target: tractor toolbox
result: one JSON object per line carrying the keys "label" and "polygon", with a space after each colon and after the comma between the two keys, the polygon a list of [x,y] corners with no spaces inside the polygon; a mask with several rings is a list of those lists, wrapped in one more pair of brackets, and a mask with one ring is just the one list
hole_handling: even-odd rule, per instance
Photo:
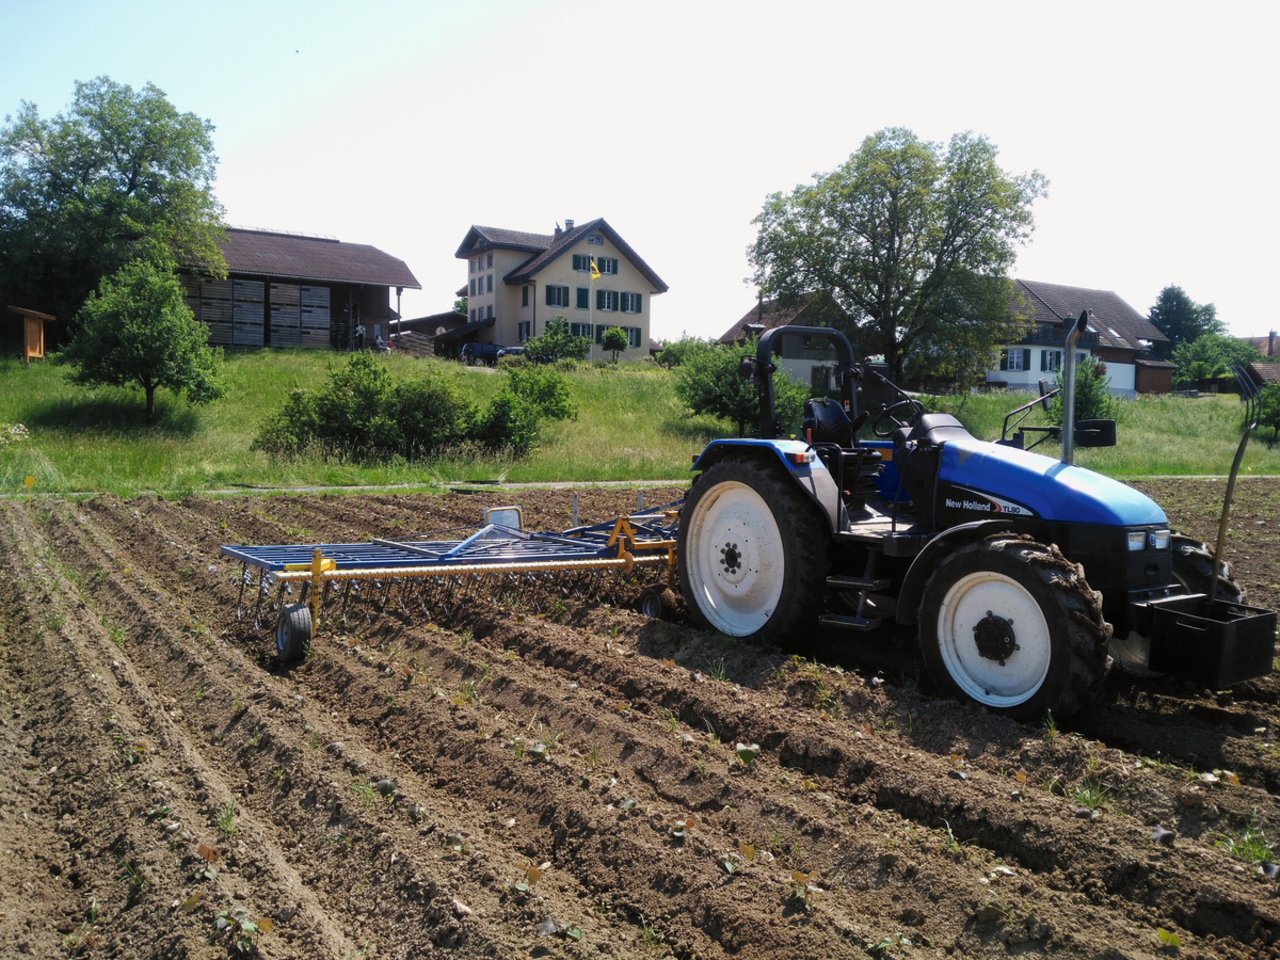
{"label": "tractor toolbox", "polygon": [[1150,670],[1186,679],[1214,690],[1224,689],[1242,681],[1266,675],[1271,670],[1277,631],[1277,612],[1223,600],[1210,601],[1202,593],[1160,599],[1134,606],[1135,623],[1140,631],[1151,637]]}

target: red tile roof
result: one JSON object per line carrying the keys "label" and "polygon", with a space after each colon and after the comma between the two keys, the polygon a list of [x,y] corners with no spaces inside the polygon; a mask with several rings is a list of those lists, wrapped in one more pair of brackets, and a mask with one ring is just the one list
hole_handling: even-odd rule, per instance
{"label": "red tile roof", "polygon": [[342,242],[334,239],[234,228],[229,228],[221,248],[231,275],[272,277],[323,282],[349,283],[421,289],[420,284],[404,262],[368,245]]}

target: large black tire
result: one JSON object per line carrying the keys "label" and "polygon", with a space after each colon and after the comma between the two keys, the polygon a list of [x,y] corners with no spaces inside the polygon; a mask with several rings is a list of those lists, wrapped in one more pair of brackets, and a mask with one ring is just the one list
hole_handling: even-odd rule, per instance
{"label": "large black tire", "polygon": [[805,493],[779,466],[762,460],[725,460],[711,466],[695,482],[681,513],[677,545],[680,585],[691,623],[732,636],[778,642],[792,640],[815,624],[821,609],[828,569],[831,532]]}
{"label": "large black tire", "polygon": [[303,603],[295,603],[282,606],[277,622],[276,637],[277,660],[282,663],[294,663],[305,657],[309,649],[312,635],[312,618],[309,606]]}
{"label": "large black tire", "polygon": [[998,534],[963,545],[941,561],[926,585],[919,620],[920,643],[927,668],[938,684],[955,696],[976,701],[991,710],[1025,721],[1042,719],[1047,712],[1066,718],[1097,699],[1109,667],[1108,645],[1111,629],[1102,616],[1100,595],[1089,587],[1079,566],[1068,561],[1055,546],[1045,546],[1028,537]]}
{"label": "large black tire", "polygon": [[1208,594],[1216,571],[1218,585],[1216,598],[1232,603],[1241,603],[1245,601],[1244,590],[1232,576],[1230,564],[1226,562],[1216,562],[1212,551],[1206,544],[1180,534],[1173,534],[1171,538],[1173,577],[1190,593]]}

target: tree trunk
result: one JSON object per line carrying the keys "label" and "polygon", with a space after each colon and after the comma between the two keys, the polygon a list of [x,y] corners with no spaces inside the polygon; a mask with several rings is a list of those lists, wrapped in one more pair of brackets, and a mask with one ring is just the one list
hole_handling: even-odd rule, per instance
{"label": "tree trunk", "polygon": [[148,384],[144,386],[146,401],[146,415],[148,423],[154,422],[155,416],[155,393],[156,387],[152,384]]}

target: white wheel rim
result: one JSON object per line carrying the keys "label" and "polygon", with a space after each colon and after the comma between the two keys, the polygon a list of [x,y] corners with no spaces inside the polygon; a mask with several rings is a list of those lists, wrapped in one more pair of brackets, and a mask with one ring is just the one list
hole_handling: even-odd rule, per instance
{"label": "white wheel rim", "polygon": [[[984,571],[966,575],[950,587],[938,612],[937,635],[941,656],[948,673],[967,696],[984,705],[997,708],[1017,706],[1032,697],[1040,688],[1048,673],[1052,655],[1050,631],[1042,610],[1032,595],[1016,580],[998,573]],[[979,652],[974,629],[990,615],[1007,621],[1018,646],[1001,662]]]}
{"label": "white wheel rim", "polygon": [[773,614],[783,590],[784,564],[782,537],[769,505],[751,486],[729,480],[716,485],[703,496],[692,518],[685,540],[687,574],[697,607],[716,630],[731,636],[748,636],[760,630]]}

